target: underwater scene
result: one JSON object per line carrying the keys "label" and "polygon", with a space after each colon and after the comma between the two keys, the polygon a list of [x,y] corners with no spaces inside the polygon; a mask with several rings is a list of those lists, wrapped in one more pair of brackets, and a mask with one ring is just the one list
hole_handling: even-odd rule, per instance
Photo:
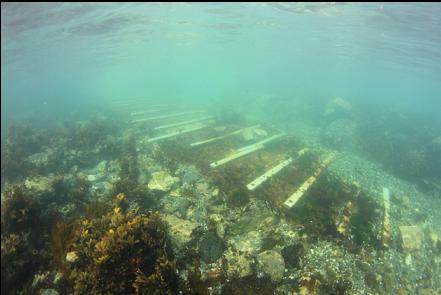
{"label": "underwater scene", "polygon": [[166,3],[1,3],[1,294],[61,295],[66,294],[250,294],[257,295],[354,294],[441,295],[441,3],[348,3],[330,2],[206,3],[188,2]]}

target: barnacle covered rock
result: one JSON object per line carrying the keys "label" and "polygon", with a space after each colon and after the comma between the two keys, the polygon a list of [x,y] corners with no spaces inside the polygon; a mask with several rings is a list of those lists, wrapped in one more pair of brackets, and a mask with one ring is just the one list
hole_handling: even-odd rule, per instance
{"label": "barnacle covered rock", "polygon": [[239,250],[242,252],[252,254],[256,254],[260,251],[263,242],[261,233],[258,231],[253,230],[248,233],[240,235],[235,236],[228,241],[228,244],[234,249]]}
{"label": "barnacle covered rock", "polygon": [[148,186],[149,189],[154,190],[164,191],[165,192],[171,190],[176,183],[179,182],[179,178],[171,176],[168,172],[164,171],[159,171],[152,174],[152,178],[149,183]]}
{"label": "barnacle covered rock", "polygon": [[192,237],[192,232],[197,226],[197,224],[193,222],[179,218],[173,215],[165,215],[164,220],[168,223],[169,227],[169,234],[173,249],[175,253],[179,253],[190,241]]}
{"label": "barnacle covered rock", "polygon": [[246,253],[242,253],[238,251],[235,251],[230,248],[225,252],[224,256],[226,263],[226,273],[229,279],[240,278],[244,278],[248,276],[252,275],[253,271],[252,266],[252,257]]}
{"label": "barnacle covered rock", "polygon": [[47,147],[45,147],[41,152],[35,153],[29,156],[27,159],[32,165],[34,167],[39,171],[42,172],[48,172],[52,169],[54,169],[54,165],[57,163],[55,161],[56,157],[56,152],[53,148]]}
{"label": "barnacle covered rock", "polygon": [[285,263],[283,258],[281,254],[277,252],[272,250],[268,250],[261,253],[257,256],[258,270],[265,275],[270,277],[272,281],[276,282],[282,279],[284,273],[285,267]]}
{"label": "barnacle covered rock", "polygon": [[54,189],[52,183],[53,185],[54,178],[50,177],[46,177],[40,176],[39,177],[31,178],[26,179],[25,184],[26,189],[35,194],[39,194],[49,192],[53,192]]}

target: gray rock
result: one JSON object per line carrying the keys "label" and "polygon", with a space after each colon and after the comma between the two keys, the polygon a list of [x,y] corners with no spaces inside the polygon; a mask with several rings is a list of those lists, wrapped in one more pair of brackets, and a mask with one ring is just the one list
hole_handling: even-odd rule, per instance
{"label": "gray rock", "polygon": [[198,181],[203,178],[203,177],[199,172],[195,166],[191,165],[179,165],[179,166],[176,172],[181,178],[183,183],[194,183]]}
{"label": "gray rock", "polygon": [[186,245],[190,242],[192,238],[192,234],[193,230],[197,227],[196,223],[183,219],[177,217],[173,215],[164,215],[163,219],[168,223],[169,227],[169,232],[168,230],[169,235],[172,245],[175,254],[181,253]]}
{"label": "gray rock", "polygon": [[228,243],[233,249],[246,253],[253,255],[251,254],[257,254],[260,250],[262,246],[263,243],[261,234],[257,231],[250,231],[249,233],[235,236],[228,241]]}
{"label": "gray rock", "polygon": [[90,174],[88,175],[87,176],[87,180],[91,182],[94,182],[98,180],[99,179],[98,175]]}
{"label": "gray rock", "polygon": [[190,207],[187,212],[187,218],[195,221],[202,222],[207,219],[207,209],[199,203],[194,206]]}
{"label": "gray rock", "polygon": [[261,253],[257,255],[257,260],[258,278],[260,273],[262,276],[268,276],[271,280],[275,282],[280,281],[283,277],[284,272],[285,268],[285,263],[283,258],[281,254],[272,250],[268,250]]}
{"label": "gray rock", "polygon": [[32,178],[27,178],[25,181],[25,185],[26,189],[30,190],[33,194],[37,194],[48,193],[53,192],[54,189],[52,184],[54,180],[53,175],[50,176],[46,177],[44,177],[40,176]]}
{"label": "gray rock", "polygon": [[225,247],[224,242],[215,232],[210,231],[204,235],[201,239],[199,243],[199,252],[201,256],[202,260],[203,260],[208,263],[211,263],[215,261],[221,257]]}
{"label": "gray rock", "polygon": [[83,171],[86,175],[86,179],[92,183],[100,181],[106,178],[107,176],[107,161],[105,160],[103,160],[94,167],[94,168]]}
{"label": "gray rock", "polygon": [[152,178],[148,184],[148,188],[152,190],[164,191],[165,192],[169,191],[177,185],[179,181],[179,179],[180,178],[171,176],[168,172],[162,170],[162,171],[155,172],[152,174]]}
{"label": "gray rock", "polygon": [[181,197],[176,197],[169,195],[167,195],[161,199],[161,206],[164,213],[169,214],[173,214],[183,218],[187,217],[187,211],[193,203],[191,201],[185,198]]}
{"label": "gray rock", "polygon": [[55,152],[53,149],[46,147],[42,152],[36,153],[28,157],[29,162],[33,164],[38,167],[48,167],[55,156]]}
{"label": "gray rock", "polygon": [[225,234],[225,228],[224,221],[222,215],[218,214],[212,214],[208,217],[211,225],[215,230],[215,231],[220,238],[224,238]]}
{"label": "gray rock", "polygon": [[101,181],[103,182],[97,182],[92,185],[90,189],[90,192],[99,196],[105,196],[110,194],[112,190],[112,184],[106,181]]}
{"label": "gray rock", "polygon": [[227,229],[227,234],[232,236],[245,234],[250,232],[250,231],[259,229],[263,224],[267,218],[272,217],[274,214],[270,211],[266,209],[256,209],[256,210],[248,212],[248,214],[242,216],[233,224]]}
{"label": "gray rock", "polygon": [[299,242],[290,245],[282,249],[282,254],[286,263],[289,267],[293,267],[296,268],[300,267],[300,258],[302,254],[303,256],[304,250],[304,246]]}
{"label": "gray rock", "polygon": [[243,278],[252,275],[253,271],[252,270],[253,257],[246,253],[242,253],[238,251],[233,251],[230,247],[225,253],[224,257],[226,261],[226,273],[228,278],[231,279]]}

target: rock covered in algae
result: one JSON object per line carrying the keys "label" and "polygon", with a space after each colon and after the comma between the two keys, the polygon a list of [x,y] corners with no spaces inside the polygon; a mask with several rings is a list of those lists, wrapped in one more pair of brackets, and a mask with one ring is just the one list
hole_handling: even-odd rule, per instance
{"label": "rock covered in algae", "polygon": [[120,167],[117,166],[117,162],[115,161],[110,161],[104,160],[100,162],[96,165],[96,166],[90,169],[84,170],[79,174],[85,177],[87,180],[93,183],[101,181],[111,181],[116,179],[118,174],[120,171]]}
{"label": "rock covered in algae", "polygon": [[171,176],[168,172],[164,171],[160,171],[152,173],[152,177],[149,183],[148,184],[148,188],[152,190],[157,190],[166,192],[171,190],[179,181],[179,179],[180,178]]}
{"label": "rock covered in algae", "polygon": [[55,157],[55,153],[54,149],[48,147],[44,147],[43,151],[33,154],[28,157],[28,159],[31,163],[37,167],[50,167],[51,162],[54,157]]}
{"label": "rock covered in algae", "polygon": [[276,233],[274,213],[264,208],[259,208],[260,204],[253,207],[254,209],[247,212],[242,212],[240,217],[233,223],[229,224],[226,230],[226,236],[228,239],[228,245],[233,249],[253,255],[256,255],[260,252],[263,245],[263,240],[269,236],[279,236],[279,232]]}
{"label": "rock covered in algae", "polygon": [[228,241],[228,243],[232,248],[248,254],[257,254],[260,250],[262,246],[262,235],[257,231],[253,230],[248,233],[240,235],[235,236]]}
{"label": "rock covered in algae", "polygon": [[196,223],[183,219],[177,217],[173,215],[165,215],[163,219],[168,223],[169,227],[169,236],[175,253],[177,253],[184,249],[185,246],[189,243],[192,238],[192,234],[193,230],[197,227]]}
{"label": "rock covered in algae", "polygon": [[193,165],[188,165],[180,164],[177,170],[176,171],[176,175],[177,175],[181,178],[183,183],[195,183],[203,179],[203,177],[196,167]]}
{"label": "rock covered in algae", "polygon": [[161,209],[164,214],[172,214],[180,218],[186,218],[187,216],[187,211],[190,206],[192,206],[193,202],[187,198],[183,198],[174,196],[170,193],[170,194],[163,197],[160,202],[161,204]]}
{"label": "rock covered in algae", "polygon": [[220,238],[224,238],[225,234],[225,228],[224,221],[222,215],[218,214],[212,214],[208,216],[209,220],[209,221],[217,234]]}
{"label": "rock covered in algae", "polygon": [[272,281],[276,282],[282,280],[285,268],[285,263],[283,258],[281,254],[275,251],[271,250],[267,250],[257,255],[258,271],[263,274],[270,277]]}
{"label": "rock covered in algae", "polygon": [[222,256],[225,247],[224,242],[215,232],[209,231],[203,236],[199,242],[199,249],[200,255],[203,261],[210,263],[214,262]]}
{"label": "rock covered in algae", "polygon": [[429,239],[433,247],[433,248],[437,248],[441,249],[441,234],[440,234],[434,229],[430,229],[429,234]]}
{"label": "rock covered in algae", "polygon": [[224,256],[226,263],[226,273],[229,279],[239,278],[243,278],[252,275],[253,272],[252,267],[253,258],[246,253],[241,253],[238,251],[234,251],[230,248],[225,252]]}
{"label": "rock covered in algae", "polygon": [[54,179],[53,177],[49,177],[37,176],[39,177],[29,178],[26,179],[24,184],[26,188],[30,191],[35,194],[39,194],[49,192],[53,192],[53,183]]}
{"label": "rock covered in algae", "polygon": [[418,250],[421,248],[423,239],[423,234],[421,229],[417,226],[400,226],[399,228],[402,240],[402,247],[405,252],[409,252],[411,251]]}

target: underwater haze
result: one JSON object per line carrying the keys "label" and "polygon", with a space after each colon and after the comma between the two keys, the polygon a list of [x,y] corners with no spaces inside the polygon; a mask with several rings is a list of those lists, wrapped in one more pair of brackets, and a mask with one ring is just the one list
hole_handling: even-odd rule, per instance
{"label": "underwater haze", "polygon": [[[2,3],[2,91],[3,115],[14,118],[13,113],[47,102],[46,112],[56,111],[66,102],[80,104],[94,98],[132,96],[166,97],[184,101],[194,100],[200,102],[253,100],[263,93],[286,99],[295,98],[341,96],[350,101],[380,108],[404,108],[409,112],[438,117],[440,106],[439,74],[441,67],[440,44],[441,6],[437,3],[416,4],[412,3],[318,3],[314,4],[260,3],[231,4],[223,3],[148,3],[143,4],[91,3],[26,4]],[[51,110],[51,104],[58,106]]]}
{"label": "underwater haze", "polygon": [[[1,3],[2,281],[2,293],[59,294],[151,294],[160,290],[167,294],[436,294],[441,291],[441,222],[441,3],[424,3],[266,2],[256,3],[5,3]],[[122,265],[120,275],[111,272]]]}

